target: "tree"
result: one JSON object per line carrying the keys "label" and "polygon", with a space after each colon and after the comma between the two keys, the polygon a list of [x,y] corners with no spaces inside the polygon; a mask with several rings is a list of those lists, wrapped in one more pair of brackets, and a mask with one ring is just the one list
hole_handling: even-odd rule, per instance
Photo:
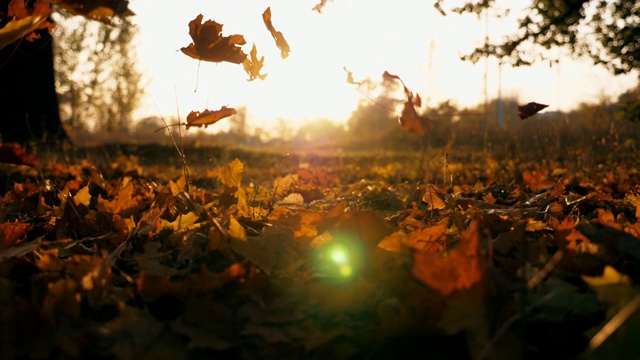
{"label": "tree", "polygon": [[[68,139],[61,123],[58,111],[58,103],[55,90],[53,55],[51,37],[46,28],[36,32],[39,38],[32,41],[22,38],[7,45],[0,49],[0,133],[3,142],[15,142],[23,144],[34,142],[53,144],[63,142]],[[4,27],[10,20],[7,15],[9,0],[0,0],[0,28]]]}
{"label": "tree", "polygon": [[[614,74],[622,74],[640,68],[640,11],[636,1],[620,0],[532,0],[526,12],[519,20],[519,29],[501,41],[494,43],[486,43],[463,58],[474,62],[486,56],[494,56],[515,65],[529,65],[538,60],[546,59],[542,50],[559,47],[568,48],[574,55],[590,57],[595,64],[602,64]],[[479,15],[483,12],[496,7],[496,0],[471,0],[453,11],[460,13],[475,13]]]}
{"label": "tree", "polygon": [[[54,69],[52,38],[49,32],[50,28],[35,30],[38,38],[34,40],[31,31],[34,27],[21,32],[7,31],[0,33],[0,132],[4,142],[61,144],[68,141],[68,137],[62,125],[60,118]],[[50,12],[48,0],[0,0],[0,30],[15,29],[17,24],[25,22],[40,26]],[[115,16],[122,17],[133,14],[128,8],[128,1],[95,1],[58,0],[50,2],[56,4],[56,9],[63,9],[74,15],[81,15],[87,18],[108,22]],[[16,15],[10,11],[10,5],[24,7],[22,13]],[[41,10],[46,7],[47,13],[35,15],[35,9]],[[121,110],[132,104],[120,104]],[[111,109],[109,113],[116,114],[118,110]]]}
{"label": "tree", "polygon": [[54,48],[56,68],[56,86],[58,91],[63,122],[74,128],[86,127],[88,122],[92,122],[95,128],[109,132],[129,130],[132,120],[132,116],[143,94],[140,84],[142,76],[137,67],[132,45],[137,30],[128,18],[116,19],[108,24],[70,15],[61,11],[57,17],[61,18],[56,25]]}

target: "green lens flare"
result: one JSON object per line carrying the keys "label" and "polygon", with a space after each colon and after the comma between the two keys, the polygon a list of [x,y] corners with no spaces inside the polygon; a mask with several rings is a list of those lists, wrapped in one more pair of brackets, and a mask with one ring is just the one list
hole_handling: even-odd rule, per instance
{"label": "green lens flare", "polygon": [[330,251],[330,259],[331,259],[336,263],[342,265],[347,264],[348,260],[347,252],[344,249],[340,248],[335,248]]}

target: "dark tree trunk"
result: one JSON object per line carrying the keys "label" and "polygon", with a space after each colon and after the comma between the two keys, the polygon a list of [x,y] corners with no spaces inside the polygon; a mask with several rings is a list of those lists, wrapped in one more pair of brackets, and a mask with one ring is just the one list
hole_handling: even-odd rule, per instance
{"label": "dark tree trunk", "polygon": [[[24,39],[15,42],[0,49],[0,134],[4,143],[14,142],[25,144],[35,143],[40,144],[58,145],[67,142],[68,138],[61,124],[57,96],[55,88],[52,37],[46,30],[40,30],[41,38],[31,42]],[[0,0],[0,12],[6,13],[8,0]]]}

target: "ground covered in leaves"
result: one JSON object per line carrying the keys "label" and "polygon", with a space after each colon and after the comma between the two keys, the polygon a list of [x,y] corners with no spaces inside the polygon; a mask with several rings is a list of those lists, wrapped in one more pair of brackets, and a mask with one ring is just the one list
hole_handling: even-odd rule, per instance
{"label": "ground covered in leaves", "polygon": [[152,146],[99,148],[42,157],[36,167],[5,165],[0,166],[0,358],[306,359],[469,358],[627,358],[639,356],[640,194],[637,152],[632,148],[615,151],[566,153],[541,160],[496,155],[488,152],[430,150],[421,165],[417,154],[286,154],[197,147],[183,151],[187,169],[175,148]]}

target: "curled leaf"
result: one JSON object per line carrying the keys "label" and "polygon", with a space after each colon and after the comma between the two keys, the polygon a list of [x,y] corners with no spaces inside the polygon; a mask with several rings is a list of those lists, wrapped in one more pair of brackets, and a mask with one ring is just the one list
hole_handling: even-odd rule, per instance
{"label": "curled leaf", "polygon": [[206,127],[215,123],[224,118],[228,117],[237,113],[237,112],[234,108],[230,108],[223,106],[218,110],[211,110],[205,109],[203,112],[195,111],[190,112],[187,117],[187,128],[193,126],[198,126],[196,127],[204,126]]}
{"label": "curled leaf", "polygon": [[286,59],[289,55],[290,49],[289,45],[281,32],[277,31],[274,27],[271,20],[271,11],[269,6],[262,15],[264,23],[269,31],[276,42],[277,47],[281,50],[281,55],[282,59]]}
{"label": "curled leaf", "polygon": [[415,109],[415,106],[421,106],[421,98],[416,93],[415,97],[413,94],[406,86],[399,76],[391,74],[386,71],[383,74],[383,79],[388,80],[399,80],[403,86],[407,99],[404,104],[402,112],[398,120],[403,130],[408,133],[414,133],[422,135],[425,133],[430,123],[430,119],[418,115]]}
{"label": "curled leaf", "polygon": [[221,35],[223,25],[209,19],[202,24],[203,15],[199,14],[196,18],[189,23],[189,33],[194,42],[187,47],[181,48],[181,51],[188,56],[202,61],[219,62],[225,61],[233,63],[240,64],[244,62],[247,56],[242,50],[240,46],[247,43],[242,35],[233,35],[225,37]]}

